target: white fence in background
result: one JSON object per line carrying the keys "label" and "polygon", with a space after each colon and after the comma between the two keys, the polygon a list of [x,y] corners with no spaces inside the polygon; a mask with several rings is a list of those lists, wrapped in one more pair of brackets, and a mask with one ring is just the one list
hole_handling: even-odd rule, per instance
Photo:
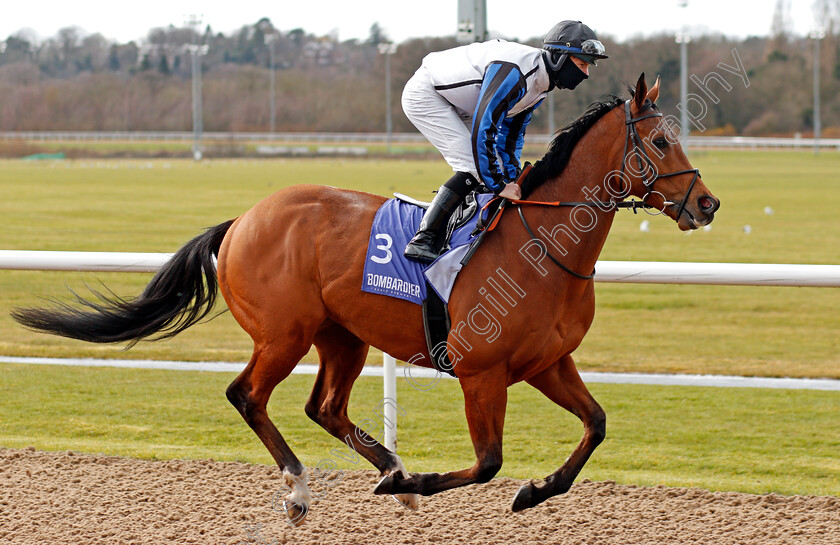
{"label": "white fence in background", "polygon": [[102,252],[38,251],[0,250],[0,269],[15,270],[116,272],[155,272],[172,257],[172,253],[148,253]]}
{"label": "white fence in background", "polygon": [[[614,283],[697,284],[814,287],[840,287],[840,265],[774,264],[620,261],[597,261],[595,281]],[[173,256],[168,253],[80,252],[48,251],[0,250],[0,269],[70,271],[119,272],[155,272]]]}
{"label": "white fence in background", "polygon": [[[637,262],[597,261],[595,281],[621,283],[695,284],[818,287],[840,287],[840,265],[770,264],[665,262]],[[76,252],[0,250],[0,269],[19,270],[120,272],[156,272],[173,254],[164,253]],[[385,353],[383,364],[384,398],[396,401],[396,360]],[[385,446],[396,452],[396,434],[397,408],[394,403],[384,403],[384,417],[392,426],[385,425]]]}
{"label": "white fence in background", "polygon": [[[149,132],[141,131],[119,132],[92,131],[80,132],[54,131],[38,132],[0,132],[0,140],[53,141],[179,141],[192,142],[194,136],[192,132]],[[206,141],[271,142],[331,142],[373,144],[385,144],[389,136],[385,133],[280,133],[258,132],[204,132],[203,137]],[[736,136],[688,136],[688,148],[788,149],[813,149],[816,141],[812,138],[756,137]],[[420,133],[391,133],[391,143],[403,143],[426,144],[426,140]],[[821,138],[816,143],[821,149],[840,150],[840,138]],[[551,139],[551,135],[545,134],[529,133],[528,142],[536,144],[547,144]]]}

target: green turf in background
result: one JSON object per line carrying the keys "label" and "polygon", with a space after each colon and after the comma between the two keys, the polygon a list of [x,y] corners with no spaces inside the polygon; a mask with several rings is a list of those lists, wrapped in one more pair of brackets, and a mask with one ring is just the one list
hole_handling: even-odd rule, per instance
{"label": "green turf in background", "polygon": [[[180,160],[99,160],[46,162],[0,161],[0,212],[5,226],[0,235],[0,249],[127,251],[173,252],[205,227],[236,216],[273,191],[294,183],[318,183],[390,195],[394,190],[425,198],[448,176],[448,168],[442,161],[364,160],[216,160],[199,163]],[[840,290],[824,288],[778,288],[596,284],[597,310],[594,325],[575,356],[582,368],[592,370],[713,373],[776,376],[840,377]],[[710,232],[681,233],[670,219],[619,213],[601,258],[608,260],[715,261],[789,263],[839,263],[840,242],[840,176],[840,154],[826,152],[816,157],[807,152],[716,152],[692,153],[693,164],[701,169],[704,181],[723,203]],[[127,353],[110,346],[96,346],[23,331],[7,315],[12,306],[39,304],[39,296],[66,296],[65,285],[83,290],[85,281],[96,286],[100,280],[124,297],[138,293],[151,276],[143,274],[67,273],[0,271],[0,354],[21,356],[88,357],[247,361],[251,342],[227,313],[164,343],[142,343]],[[651,232],[641,233],[638,224],[649,218]],[[371,364],[381,360],[378,352],[372,351]],[[741,228],[749,223],[753,231],[746,235]],[[768,205],[774,215],[764,214]]]}

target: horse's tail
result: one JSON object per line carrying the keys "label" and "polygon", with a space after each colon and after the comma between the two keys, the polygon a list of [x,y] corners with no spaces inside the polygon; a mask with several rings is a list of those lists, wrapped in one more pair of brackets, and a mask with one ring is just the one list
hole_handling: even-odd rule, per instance
{"label": "horse's tail", "polygon": [[217,274],[214,259],[218,254],[221,243],[234,220],[230,220],[209,229],[182,247],[157,273],[139,296],[132,299],[123,299],[113,295],[109,296],[92,290],[98,300],[88,301],[74,293],[81,309],[56,300],[54,308],[17,308],[12,311],[12,318],[31,329],[89,342],[110,343],[129,341],[129,348],[141,340],[157,334],[155,340],[172,337],[206,317],[214,305],[217,294]]}

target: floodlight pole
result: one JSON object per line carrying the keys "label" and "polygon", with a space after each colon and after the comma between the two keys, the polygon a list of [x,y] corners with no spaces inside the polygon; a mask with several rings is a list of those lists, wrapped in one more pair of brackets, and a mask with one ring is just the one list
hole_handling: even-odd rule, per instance
{"label": "floodlight pole", "polygon": [[482,42],[487,40],[487,13],[486,0],[458,0],[458,12],[457,31],[456,38],[460,43]]}
{"label": "floodlight pole", "polygon": [[379,52],[385,56],[385,92],[386,114],[386,137],[387,153],[391,153],[392,132],[393,130],[391,106],[391,55],[397,51],[397,45],[392,43],[379,43],[378,48]]}
{"label": "floodlight pole", "polygon": [[813,121],[814,131],[814,150],[815,156],[819,154],[821,132],[820,93],[820,41],[825,35],[824,31],[818,29],[809,34],[814,42],[813,92],[814,108],[814,117]]}
{"label": "floodlight pole", "polygon": [[193,147],[193,156],[196,161],[202,160],[202,135],[203,131],[202,108],[202,92],[201,57],[208,52],[208,45],[201,45],[191,44],[186,47],[191,54],[192,66],[192,94],[193,116],[193,132],[194,136]]}
{"label": "floodlight pole", "polygon": [[[200,161],[202,157],[202,135],[203,131],[202,108],[202,96],[201,57],[208,52],[209,45],[190,44],[185,47],[191,56],[193,123],[193,156],[196,161]],[[194,28],[198,35],[197,30],[201,23],[201,16],[194,15],[190,15],[187,20],[186,25]]]}
{"label": "floodlight pole", "polygon": [[269,46],[270,66],[270,133],[276,133],[276,128],[275,122],[276,116],[275,93],[275,57],[274,42],[278,36],[274,33],[265,35],[265,43]]}
{"label": "floodlight pole", "polygon": [[[681,128],[680,135],[680,143],[685,151],[687,148],[687,141],[690,131],[688,117],[688,107],[687,103],[688,91],[688,55],[687,46],[690,40],[687,28],[684,24],[682,31],[677,33],[676,38],[676,43],[680,44],[680,124]],[[687,8],[688,0],[678,0],[679,7]]]}

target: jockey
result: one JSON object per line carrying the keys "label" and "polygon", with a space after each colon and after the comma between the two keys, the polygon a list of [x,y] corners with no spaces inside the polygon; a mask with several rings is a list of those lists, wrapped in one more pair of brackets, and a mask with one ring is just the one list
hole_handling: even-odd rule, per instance
{"label": "jockey", "polygon": [[402,97],[402,107],[409,120],[437,148],[454,171],[454,175],[441,187],[422,219],[419,229],[404,251],[406,258],[429,263],[438,257],[437,245],[451,215],[467,195],[481,186],[505,198],[521,198],[520,188],[515,183],[520,171],[520,158],[525,132],[533,111],[553,88],[572,89],[589,76],[589,66],[606,57],[604,47],[591,29],[580,21],[562,21],[553,27],[544,38],[542,49],[497,39],[481,43],[475,43],[427,55],[418,70],[406,85]]}

